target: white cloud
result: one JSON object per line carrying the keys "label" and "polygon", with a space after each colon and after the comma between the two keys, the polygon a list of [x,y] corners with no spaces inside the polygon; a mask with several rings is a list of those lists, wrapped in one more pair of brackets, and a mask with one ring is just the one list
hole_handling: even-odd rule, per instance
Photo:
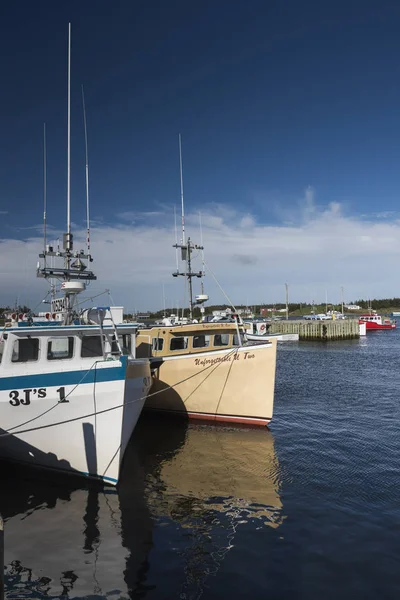
{"label": "white cloud", "polygon": [[[314,191],[309,187],[303,200],[282,226],[259,223],[256,216],[217,204],[211,204],[202,209],[202,222],[206,261],[230,298],[237,303],[283,302],[285,297],[284,283],[289,282],[290,300],[297,301],[323,300],[327,289],[329,301],[339,302],[341,285],[345,287],[345,300],[350,301],[362,297],[389,297],[398,295],[397,273],[400,256],[400,220],[386,221],[349,217],[343,214],[341,205],[335,202],[325,207],[316,205]],[[122,304],[128,309],[153,309],[162,307],[162,284],[164,283],[167,306],[182,304],[184,296],[184,280],[172,278],[172,273],[176,268],[175,259],[173,214],[161,212],[132,226],[127,221],[114,225],[106,225],[98,222],[92,230],[92,249],[95,259],[93,267],[99,279],[90,286],[91,295],[110,287],[115,303]],[[43,244],[39,233],[23,241],[6,239],[0,241],[0,305],[13,302],[18,295],[21,302],[35,306],[47,290],[46,282],[35,277],[37,256]],[[223,296],[209,272],[204,283],[210,298],[210,303],[224,303]],[[187,231],[195,242],[199,242],[198,213],[194,212],[187,215]],[[75,247],[83,246],[85,235],[83,230],[75,233]],[[201,269],[200,256],[194,262],[194,269]]]}

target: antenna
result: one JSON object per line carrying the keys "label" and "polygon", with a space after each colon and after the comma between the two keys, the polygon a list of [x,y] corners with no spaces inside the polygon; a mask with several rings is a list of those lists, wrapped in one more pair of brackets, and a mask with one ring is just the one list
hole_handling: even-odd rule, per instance
{"label": "antenna", "polygon": [[200,235],[200,243],[201,251],[202,267],[201,288],[201,293],[204,294],[204,287],[203,278],[205,274],[205,267],[204,252],[203,239],[202,224],[201,217],[201,213],[199,210],[199,215]]}
{"label": "antenna", "polygon": [[47,238],[47,224],[46,220],[47,216],[46,214],[47,210],[47,172],[46,141],[46,125],[44,122],[43,137],[43,165],[44,171],[43,175],[44,179],[43,191],[44,197],[44,203],[43,226],[44,248],[44,253],[46,252]]}
{"label": "antenna", "polygon": [[286,299],[286,320],[288,320],[289,314],[289,304],[288,287],[289,289],[288,283],[285,283]]}
{"label": "antenna", "polygon": [[[68,32],[68,90],[67,109],[68,113],[67,120],[67,135],[68,139],[67,144],[67,249],[70,250],[71,229],[70,206],[70,172],[71,168],[70,161],[71,148],[70,139],[71,112],[70,91],[71,58],[71,23],[69,23]],[[67,267],[70,268],[70,257],[67,257]]]}
{"label": "antenna", "polygon": [[178,244],[177,229],[176,212],[176,208],[174,204],[174,214],[175,232],[175,237],[176,255],[176,268],[177,272],[179,272],[179,268],[178,249]]}
{"label": "antenna", "polygon": [[86,115],[84,93],[84,88],[82,84],[82,97],[83,113],[84,123],[85,145],[86,171],[86,205],[87,227],[87,251],[90,255],[90,225],[89,202],[89,176],[88,153],[87,128]]}
{"label": "antenna", "polygon": [[180,168],[180,181],[181,197],[181,201],[182,223],[182,245],[185,245],[185,234],[184,213],[184,203],[183,182],[183,172],[182,155],[181,134],[179,134],[179,146]]}
{"label": "antenna", "polygon": [[164,283],[162,284],[163,294],[163,316],[165,319],[166,315],[166,305],[165,294]]}

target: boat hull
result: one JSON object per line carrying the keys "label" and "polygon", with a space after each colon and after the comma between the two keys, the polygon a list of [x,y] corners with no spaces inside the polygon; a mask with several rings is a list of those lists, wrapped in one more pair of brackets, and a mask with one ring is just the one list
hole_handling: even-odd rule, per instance
{"label": "boat hull", "polygon": [[[0,379],[0,457],[39,467],[88,476],[113,485],[117,483],[124,450],[143,408],[144,400],[150,386],[150,371],[148,361],[137,361],[133,367],[125,356],[117,361],[98,361],[94,368],[71,372],[48,373]],[[8,380],[12,378],[14,389],[7,388]],[[30,390],[27,403],[26,390]],[[61,396],[67,401],[60,401]],[[28,430],[24,433],[17,432]]]}
{"label": "boat hull", "polygon": [[149,410],[174,414],[197,420],[264,426],[271,421],[273,413],[277,341],[275,340],[265,344],[246,346],[215,351],[152,359],[153,375],[153,383],[150,394],[145,403],[145,410]]}
{"label": "boat hull", "polygon": [[267,342],[273,339],[275,339],[280,342],[287,341],[299,341],[299,333],[286,333],[278,334],[280,333],[262,335],[258,334],[252,334],[246,333],[245,335],[247,340],[250,342]]}
{"label": "boat hull", "polygon": [[[396,325],[395,323],[385,324],[381,324],[365,321],[366,327],[366,331],[387,330],[391,330],[396,329]],[[360,324],[364,322],[362,321],[361,320]]]}

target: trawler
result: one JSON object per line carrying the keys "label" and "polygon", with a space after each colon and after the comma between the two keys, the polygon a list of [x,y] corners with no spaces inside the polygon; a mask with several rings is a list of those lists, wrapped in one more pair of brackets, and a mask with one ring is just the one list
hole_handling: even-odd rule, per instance
{"label": "trawler", "polygon": [[192,267],[192,251],[203,253],[204,247],[193,243],[190,238],[185,239],[182,164],[181,139],[179,135],[182,215],[182,239],[180,244],[176,241],[174,247],[181,250],[181,259],[184,264],[183,270],[179,270],[177,254],[177,268],[173,276],[187,278],[189,294],[189,323],[165,325],[139,330],[137,338],[137,356],[150,358],[153,382],[150,395],[145,404],[145,409],[184,416],[195,419],[251,425],[267,425],[271,420],[273,413],[276,361],[276,340],[267,340],[261,344],[247,343],[243,327],[237,315],[233,315],[232,322],[198,323],[193,322],[193,309],[197,304],[204,315],[204,303],[209,299],[202,286],[201,293],[193,298],[192,279],[204,277],[204,270],[194,271]]}
{"label": "trawler", "polygon": [[[87,266],[92,260],[88,239],[88,251],[74,251],[70,215],[70,77],[68,77],[68,156],[67,231],[63,237],[63,249],[46,244],[46,197],[44,217],[44,249],[37,267],[37,275],[50,281],[57,280],[61,283],[62,297],[52,299],[51,311],[41,320],[15,318],[2,332],[0,338],[0,457],[36,466],[92,477],[111,484],[117,484],[126,446],[135,427],[151,383],[149,361],[135,359],[135,339],[137,326],[117,327],[108,306],[80,311],[77,297],[96,276]],[[70,53],[71,27],[69,24],[68,71],[70,75]]]}

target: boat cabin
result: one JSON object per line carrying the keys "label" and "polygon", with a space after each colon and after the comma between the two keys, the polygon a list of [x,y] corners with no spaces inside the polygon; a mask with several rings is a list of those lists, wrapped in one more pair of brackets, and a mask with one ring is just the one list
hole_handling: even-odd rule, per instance
{"label": "boat cabin", "polygon": [[238,334],[238,329],[235,323],[201,323],[170,327],[160,326],[139,330],[136,339],[136,354],[137,358],[159,357],[198,353],[227,349],[243,345],[243,327],[239,328],[240,340]]}
{"label": "boat cabin", "polygon": [[[363,314],[359,316],[359,320],[364,322],[374,322],[372,323],[382,324],[383,320],[381,315],[373,314],[372,315],[368,314]],[[390,318],[389,320],[388,318],[383,321],[386,323],[390,323]]]}
{"label": "boat cabin", "polygon": [[101,328],[93,325],[53,326],[38,326],[4,328],[0,336],[0,375],[19,375],[20,369],[32,371],[45,371],[52,370],[59,360],[61,370],[75,368],[77,363],[81,364],[86,362],[93,364],[93,359],[104,360],[111,360],[122,355],[135,357],[137,327],[124,325],[118,327],[118,344],[115,337],[114,330],[110,327]]}

